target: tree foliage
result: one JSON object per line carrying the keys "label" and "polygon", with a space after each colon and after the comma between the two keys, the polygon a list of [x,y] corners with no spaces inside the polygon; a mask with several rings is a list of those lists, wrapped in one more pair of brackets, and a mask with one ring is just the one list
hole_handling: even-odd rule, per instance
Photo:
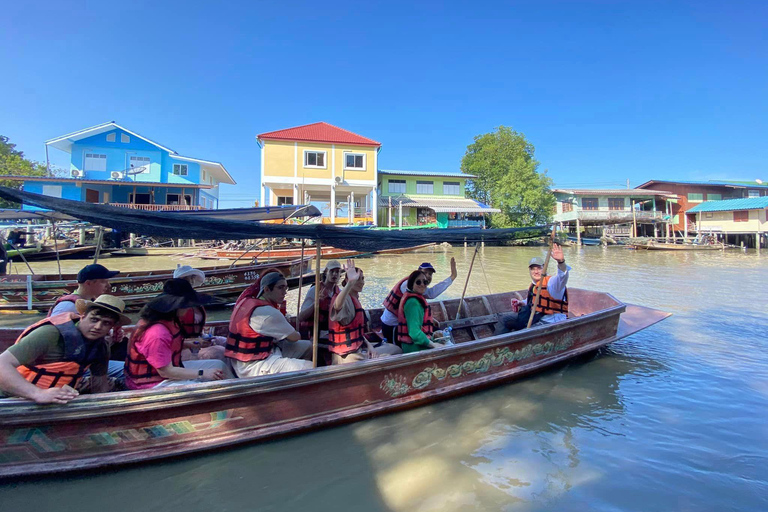
{"label": "tree foliage", "polygon": [[[8,137],[0,135],[0,176],[45,176],[47,173],[46,165],[27,159],[22,151],[15,150],[16,145],[10,142]],[[0,180],[0,185],[11,188],[20,189],[23,184],[21,181],[9,180]],[[18,204],[0,200],[0,207],[18,207]]]}
{"label": "tree foliage", "polygon": [[491,225],[498,228],[527,226],[547,223],[550,219],[555,205],[555,199],[550,190],[553,181],[545,174],[537,171],[539,164],[534,157],[534,146],[525,138],[524,134],[516,132],[511,127],[500,126],[496,131],[476,136],[473,143],[469,145],[461,163],[461,172],[478,176],[471,180],[471,185],[468,189],[469,196],[479,201],[500,209],[501,213],[491,215]]}

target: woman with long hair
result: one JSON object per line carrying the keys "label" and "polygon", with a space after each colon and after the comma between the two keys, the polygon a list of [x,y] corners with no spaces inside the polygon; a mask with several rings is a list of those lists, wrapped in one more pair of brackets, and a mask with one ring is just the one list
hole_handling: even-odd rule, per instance
{"label": "woman with long hair", "polygon": [[443,344],[433,341],[431,337],[434,327],[432,320],[431,309],[424,295],[430,281],[422,270],[416,270],[409,275],[407,282],[407,289],[400,302],[398,310],[398,324],[396,334],[396,338],[404,353],[409,353],[443,346]]}

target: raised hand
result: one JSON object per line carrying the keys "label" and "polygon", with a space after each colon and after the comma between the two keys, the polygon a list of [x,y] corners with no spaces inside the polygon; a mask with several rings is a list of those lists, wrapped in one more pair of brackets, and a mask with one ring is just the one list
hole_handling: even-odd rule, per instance
{"label": "raised hand", "polygon": [[355,264],[353,259],[347,259],[347,262],[345,268],[346,277],[349,282],[356,282],[360,277],[360,272],[356,269]]}
{"label": "raised hand", "polygon": [[39,404],[50,404],[48,403],[65,404],[78,396],[79,392],[67,385],[63,386],[64,387],[56,388],[40,389],[38,393],[34,396],[34,401]]}
{"label": "raised hand", "polygon": [[554,243],[552,249],[551,256],[554,260],[558,262],[558,264],[564,262],[565,257],[564,259],[563,251],[560,245],[556,243]]}
{"label": "raised hand", "polygon": [[454,280],[458,277],[456,262],[454,257],[452,257],[450,261],[451,269],[451,279]]}

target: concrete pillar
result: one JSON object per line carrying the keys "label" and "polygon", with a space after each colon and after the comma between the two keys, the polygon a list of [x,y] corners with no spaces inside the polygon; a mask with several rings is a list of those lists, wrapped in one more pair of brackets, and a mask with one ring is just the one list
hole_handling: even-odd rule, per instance
{"label": "concrete pillar", "polygon": [[355,203],[354,192],[350,192],[350,224],[354,225],[355,219]]}
{"label": "concrete pillar", "polygon": [[86,232],[85,227],[80,227],[79,230],[79,238],[78,242],[80,246],[85,245]]}
{"label": "concrete pillar", "polygon": [[260,199],[259,206],[261,207],[265,206],[265,203],[266,185],[264,184],[261,185],[260,194]]}
{"label": "concrete pillar", "polygon": [[402,201],[400,201],[398,205],[398,212],[399,224],[399,228],[402,229],[403,225],[403,218]]}
{"label": "concrete pillar", "polygon": [[135,247],[136,245],[136,234],[134,233],[130,233],[129,246],[131,248]]}
{"label": "concrete pillar", "polygon": [[372,205],[371,207],[373,219],[373,225],[378,227],[378,199],[377,188],[373,186],[372,191]]}
{"label": "concrete pillar", "polygon": [[335,185],[331,185],[330,196],[330,212],[331,224],[335,223],[336,211],[336,194]]}
{"label": "concrete pillar", "polygon": [[578,216],[576,218],[576,229],[577,245],[581,246],[581,239],[580,226],[580,222]]}
{"label": "concrete pillar", "polygon": [[294,184],[293,187],[293,202],[294,206],[299,204],[299,188],[298,184]]}

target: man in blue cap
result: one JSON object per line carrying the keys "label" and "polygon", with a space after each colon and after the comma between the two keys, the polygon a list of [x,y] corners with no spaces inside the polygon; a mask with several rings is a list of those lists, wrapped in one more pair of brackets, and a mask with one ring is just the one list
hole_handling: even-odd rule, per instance
{"label": "man in blue cap", "polygon": [[[406,276],[397,283],[388,294],[383,303],[385,309],[381,317],[382,331],[385,338],[390,342],[395,343],[395,332],[398,323],[397,314],[400,301],[407,288],[407,283],[408,277]],[[427,289],[423,296],[427,299],[434,299],[446,290],[453,282],[457,276],[457,270],[455,258],[452,257],[450,261],[451,269],[451,275],[433,287]],[[424,262],[417,268],[426,275],[427,287],[431,282],[436,271],[432,264],[428,262]]]}
{"label": "man in blue cap", "polygon": [[117,271],[111,271],[102,265],[98,264],[90,264],[81,269],[77,276],[78,287],[72,294],[68,294],[58,298],[51,309],[49,311],[48,316],[52,316],[63,313],[77,313],[76,305],[76,301],[80,299],[92,301],[100,295],[110,293],[111,289],[109,283],[109,279],[120,273]]}

